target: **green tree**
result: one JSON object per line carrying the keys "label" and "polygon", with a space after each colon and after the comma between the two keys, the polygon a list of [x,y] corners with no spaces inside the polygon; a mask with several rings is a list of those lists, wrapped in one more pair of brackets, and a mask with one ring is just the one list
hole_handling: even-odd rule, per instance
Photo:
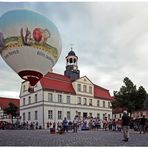
{"label": "green tree", "polygon": [[4,113],[8,115],[11,115],[12,125],[13,123],[13,118],[19,116],[19,109],[15,104],[11,103],[10,102],[8,107],[4,109]]}
{"label": "green tree", "polygon": [[127,110],[130,114],[130,116],[132,112],[137,110],[143,108],[144,102],[146,98],[147,94],[145,90],[141,85],[138,89],[138,91],[135,84],[134,86],[134,84],[130,79],[126,77],[126,79],[125,77],[123,81],[125,85],[126,86],[122,86],[119,91],[115,91],[114,93],[114,97],[115,97],[114,101],[112,101],[112,107],[115,108],[119,107],[126,108]]}

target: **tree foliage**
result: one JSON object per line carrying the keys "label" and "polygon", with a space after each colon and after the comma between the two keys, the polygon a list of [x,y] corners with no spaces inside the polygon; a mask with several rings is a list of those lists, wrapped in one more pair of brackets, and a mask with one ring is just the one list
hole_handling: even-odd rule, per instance
{"label": "tree foliage", "polygon": [[11,115],[12,123],[13,125],[13,117],[15,117],[19,116],[19,109],[15,104],[11,103],[10,102],[8,107],[4,109],[4,113],[8,115]]}
{"label": "tree foliage", "polygon": [[137,89],[135,84],[128,78],[126,78],[128,77],[124,78],[123,83],[124,81],[125,86],[122,86],[119,91],[115,91],[114,93],[114,97],[115,97],[114,101],[112,101],[112,107],[115,108],[120,107],[125,108],[129,111],[128,112],[132,113],[132,112],[137,110],[143,108],[145,99],[146,99],[147,95],[146,91],[143,86],[141,86]]}

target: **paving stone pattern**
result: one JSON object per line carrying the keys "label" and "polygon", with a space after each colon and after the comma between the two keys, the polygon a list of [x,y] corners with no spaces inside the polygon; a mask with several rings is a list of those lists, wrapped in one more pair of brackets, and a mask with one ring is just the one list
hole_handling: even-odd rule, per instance
{"label": "paving stone pattern", "polygon": [[61,135],[57,134],[50,134],[49,130],[0,130],[0,146],[59,146],[108,146],[148,146],[148,133],[144,134],[140,134],[136,132],[132,131],[130,131],[130,138],[128,142],[126,142],[122,141],[122,132],[106,131],[101,130],[97,131],[78,131],[78,133],[69,132]]}

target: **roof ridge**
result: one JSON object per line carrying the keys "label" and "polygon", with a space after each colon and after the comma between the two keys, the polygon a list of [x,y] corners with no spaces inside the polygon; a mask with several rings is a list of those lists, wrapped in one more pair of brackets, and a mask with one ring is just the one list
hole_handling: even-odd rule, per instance
{"label": "roof ridge", "polygon": [[44,78],[52,80],[56,80],[68,83],[71,83],[70,79],[69,81],[68,81],[58,78],[50,77],[52,78],[48,77],[44,77]]}
{"label": "roof ridge", "polygon": [[107,89],[102,87],[95,84],[93,85],[95,86],[105,90],[110,91]]}
{"label": "roof ridge", "polygon": [[16,100],[20,100],[20,98],[12,98],[4,97],[0,97],[0,99],[11,99]]}

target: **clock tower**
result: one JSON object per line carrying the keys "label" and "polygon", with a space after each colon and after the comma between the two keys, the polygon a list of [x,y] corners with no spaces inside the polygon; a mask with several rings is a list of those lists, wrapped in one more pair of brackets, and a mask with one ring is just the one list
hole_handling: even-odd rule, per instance
{"label": "clock tower", "polygon": [[71,47],[71,50],[66,57],[66,70],[64,71],[64,75],[69,77],[71,80],[72,81],[73,81],[80,78],[80,71],[78,70],[77,61],[78,63],[78,58],[75,53],[72,49]]}

